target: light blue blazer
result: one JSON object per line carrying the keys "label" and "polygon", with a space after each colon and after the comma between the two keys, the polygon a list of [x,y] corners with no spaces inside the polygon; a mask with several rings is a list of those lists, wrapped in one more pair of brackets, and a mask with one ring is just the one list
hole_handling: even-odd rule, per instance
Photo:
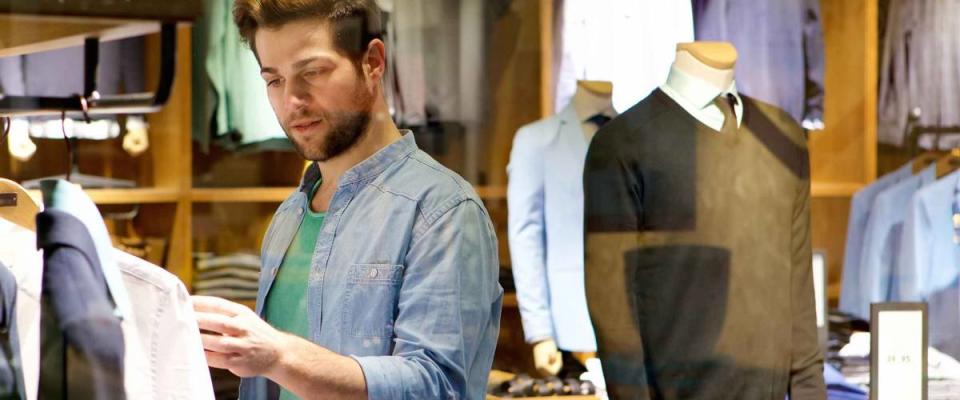
{"label": "light blue blazer", "polygon": [[596,340],[587,307],[584,287],[583,202],[582,176],[588,144],[573,106],[569,105],[558,114],[522,127],[515,136],[508,166],[508,234],[512,267],[525,338],[529,342],[550,338],[555,339],[560,349],[570,351],[596,351]]}

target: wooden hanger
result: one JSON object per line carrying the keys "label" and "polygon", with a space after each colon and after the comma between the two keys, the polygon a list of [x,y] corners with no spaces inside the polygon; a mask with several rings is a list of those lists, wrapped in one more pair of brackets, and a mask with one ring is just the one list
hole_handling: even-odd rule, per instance
{"label": "wooden hanger", "polygon": [[950,174],[960,168],[960,148],[954,148],[946,155],[940,158],[936,162],[936,175],[938,179]]}
{"label": "wooden hanger", "polygon": [[931,151],[927,151],[914,158],[911,162],[912,164],[912,170],[913,174],[917,174],[930,165],[935,163],[943,156],[942,152]]}
{"label": "wooden hanger", "polygon": [[15,182],[4,178],[0,178],[0,217],[31,231],[36,231],[36,216],[40,211],[40,207],[24,188]]}

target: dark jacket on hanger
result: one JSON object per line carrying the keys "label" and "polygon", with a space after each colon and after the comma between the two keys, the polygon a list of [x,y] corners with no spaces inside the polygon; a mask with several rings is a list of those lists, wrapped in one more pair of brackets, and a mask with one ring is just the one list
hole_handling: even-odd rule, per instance
{"label": "dark jacket on hanger", "polygon": [[588,304],[609,393],[617,399],[692,399],[783,400],[788,393],[795,399],[824,399],[825,393],[812,281],[809,212],[810,197],[809,164],[803,130],[786,112],[743,95],[742,126],[720,133],[701,123],[659,88],[651,95],[603,127],[593,139],[587,154],[584,176],[586,238],[585,281]]}
{"label": "dark jacket on hanger", "polygon": [[773,104],[786,111],[798,122],[808,119],[822,119],[824,88],[824,52],[819,0],[692,0],[693,4],[695,39],[699,41],[729,41],[737,48],[736,82],[740,92],[766,102]]}
{"label": "dark jacket on hanger", "polygon": [[62,211],[51,209],[37,215],[37,246],[43,250],[44,270],[42,280],[41,307],[41,369],[39,397],[45,399],[124,399],[124,341],[120,319],[115,315],[93,242],[87,229],[79,219]]}
{"label": "dark jacket on hanger", "polygon": [[17,285],[15,276],[6,266],[0,263],[0,399],[26,399],[24,380],[23,377],[15,309],[17,293]]}

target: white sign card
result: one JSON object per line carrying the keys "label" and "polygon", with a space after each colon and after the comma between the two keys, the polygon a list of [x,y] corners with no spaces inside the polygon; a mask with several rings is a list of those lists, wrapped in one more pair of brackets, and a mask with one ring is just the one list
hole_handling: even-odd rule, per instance
{"label": "white sign card", "polygon": [[927,337],[928,332],[927,309],[925,303],[873,303],[871,307],[871,400],[927,400]]}

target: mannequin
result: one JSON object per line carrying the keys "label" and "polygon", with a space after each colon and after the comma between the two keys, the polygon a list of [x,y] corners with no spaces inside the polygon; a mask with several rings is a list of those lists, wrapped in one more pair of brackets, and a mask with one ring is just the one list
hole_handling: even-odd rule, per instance
{"label": "mannequin", "polygon": [[588,142],[599,129],[596,124],[588,122],[588,119],[599,114],[610,116],[617,114],[613,107],[613,84],[608,81],[592,81],[582,80],[577,82],[577,89],[572,100],[577,115],[582,123],[581,125]]}
{"label": "mannequin", "polygon": [[708,398],[721,388],[724,398],[785,398],[824,398],[823,369],[816,326],[811,265],[809,203],[809,160],[803,128],[785,111],[738,93],[733,75],[738,53],[728,42],[697,42],[677,45],[676,58],[665,84],[622,114],[591,141],[584,168],[585,288],[610,398]]}
{"label": "mannequin", "polygon": [[677,45],[677,54],[674,66],[684,72],[699,78],[722,90],[726,90],[734,81],[734,69],[738,56],[736,49],[728,42],[694,42],[692,43],[681,43]]}
{"label": "mannequin", "polygon": [[718,133],[722,133],[725,120],[723,109],[712,103],[714,96],[722,95],[728,98],[733,108],[733,112],[737,118],[735,126],[739,127],[742,120],[743,107],[736,89],[734,67],[738,57],[736,49],[727,42],[695,42],[677,44],[676,55],[666,83],[660,87],[663,92],[683,107],[686,111]]}
{"label": "mannequin", "polygon": [[[613,106],[613,85],[610,81],[577,81],[577,90],[569,105],[555,115],[522,127],[515,137],[508,170],[510,178],[508,183],[509,235],[513,269],[526,341],[532,345],[534,363],[539,374],[555,377],[564,365],[562,350],[570,352],[582,364],[594,355],[596,344],[587,310],[582,276],[582,184],[581,180],[584,156],[591,140],[602,124],[616,116]],[[569,365],[571,373],[577,366]]]}

